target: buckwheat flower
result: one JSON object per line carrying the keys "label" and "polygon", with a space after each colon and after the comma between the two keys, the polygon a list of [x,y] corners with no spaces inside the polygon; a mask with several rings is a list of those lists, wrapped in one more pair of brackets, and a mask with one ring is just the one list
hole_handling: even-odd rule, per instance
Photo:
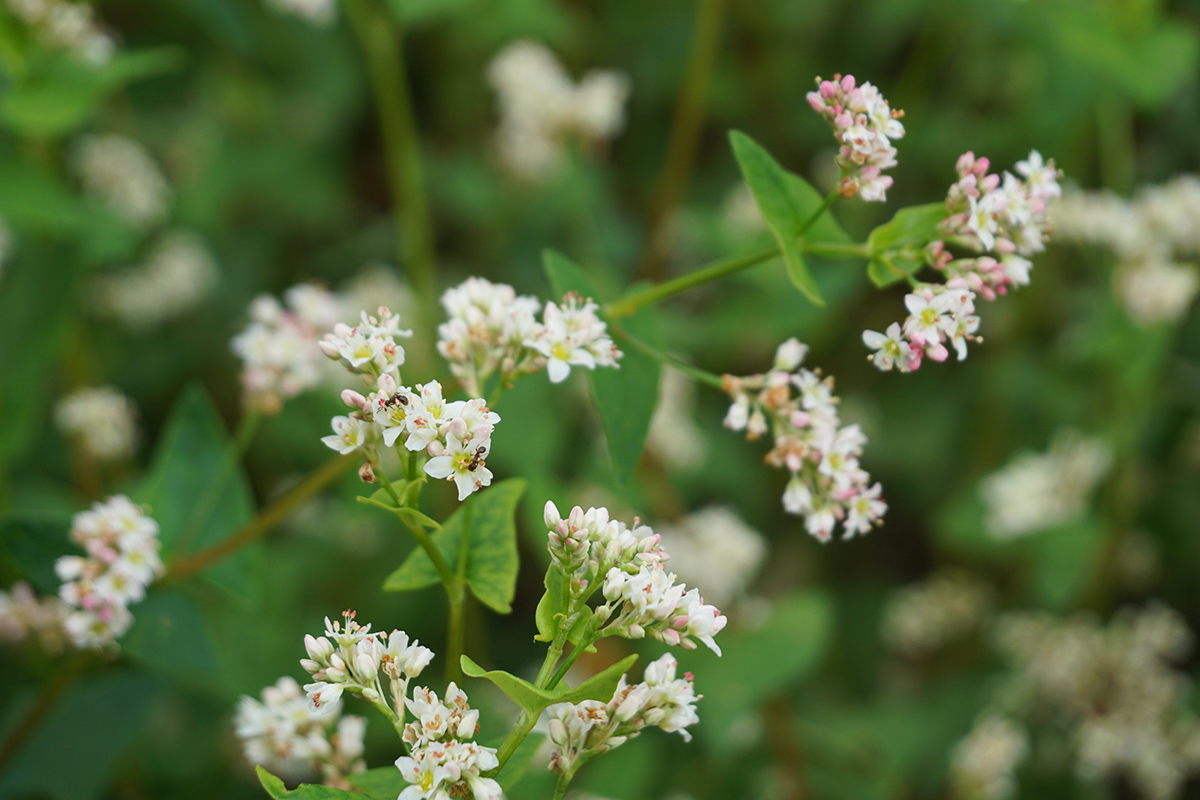
{"label": "buckwheat flower", "polygon": [[449,362],[452,371],[471,395],[482,394],[485,381],[498,370],[503,383],[539,369],[545,364],[540,356],[525,345],[526,340],[538,336],[542,324],[535,319],[541,305],[535,297],[517,295],[511,286],[493,283],[484,279],[472,277],[463,283],[446,291],[441,300],[449,319],[438,327],[438,351]]}
{"label": "buckwheat flower", "polygon": [[129,328],[137,330],[155,327],[180,316],[195,308],[211,295],[220,280],[220,272],[211,252],[200,238],[188,231],[176,230],[163,234],[155,243],[143,262],[98,276],[94,283],[94,304],[98,313],[116,319]]}
{"label": "buckwheat flower", "polygon": [[290,14],[300,17],[308,22],[318,26],[324,27],[332,24],[336,16],[337,6],[336,0],[267,0],[267,4],[281,12]]}
{"label": "buckwheat flower", "polygon": [[1026,454],[1019,456],[1002,469],[985,478],[980,484],[980,492],[987,508],[987,526],[994,537],[1005,539],[1026,535],[1072,521],[1084,515],[1094,489],[1107,474],[1111,463],[1111,452],[1104,440],[1085,436],[1073,431],[1061,431],[1052,441],[1049,451],[1043,454]]}
{"label": "buckwheat flower", "polygon": [[102,200],[114,212],[138,230],[147,230],[166,218],[172,198],[172,190],[148,151],[134,140],[118,134],[84,136],[76,145],[73,157],[75,169],[87,191]]}
{"label": "buckwheat flower", "polygon": [[553,54],[541,44],[528,40],[520,40],[507,46],[494,57],[487,70],[488,81],[496,93],[500,123],[496,133],[497,152],[508,167],[519,177],[533,181],[544,180],[559,170],[564,160],[564,141],[571,137],[587,147],[596,148],[620,133],[625,123],[624,107],[630,91],[630,81],[625,74],[614,71],[592,71],[576,86]]}
{"label": "buckwheat flower", "polygon": [[886,645],[895,652],[911,658],[926,657],[947,643],[965,636],[978,629],[989,617],[993,600],[991,588],[973,575],[963,572],[938,573],[919,583],[903,587],[889,595],[881,614],[881,635]]}
{"label": "buckwheat flower", "polygon": [[323,437],[321,441],[327,446],[343,455],[357,451],[369,445],[374,440],[375,424],[355,415],[345,416],[339,416],[333,418],[332,425],[335,434]]}
{"label": "buckwheat flower", "polygon": [[402,776],[410,785],[400,793],[399,800],[447,800],[451,797],[463,797],[469,794],[477,800],[500,800],[503,795],[499,784],[494,779],[482,777],[482,773],[493,769],[499,765],[494,749],[467,742],[452,741],[447,743],[438,742],[413,751],[412,756],[401,756],[395,763]]}
{"label": "buckwheat flower", "polygon": [[951,757],[951,780],[959,797],[989,800],[1007,800],[1016,794],[1015,770],[1026,757],[1029,749],[1028,736],[1024,729],[1009,719],[991,713],[978,720],[968,736],[957,745]]}
{"label": "buckwheat flower", "polygon": [[115,44],[111,36],[103,30],[95,20],[93,7],[85,3],[68,2],[64,0],[7,0],[6,4],[9,10],[24,23],[30,26],[41,44],[49,48],[66,50],[86,65],[98,67],[108,63],[115,49]]}
{"label": "buckwheat flower", "polygon": [[910,371],[919,365],[919,358],[902,333],[899,323],[892,322],[884,333],[867,330],[862,333],[863,342],[868,348],[876,351],[870,358],[880,370],[889,370],[896,368],[902,371]]}
{"label": "buckwheat flower", "polygon": [[118,461],[132,457],[137,437],[136,408],[131,400],[114,387],[105,386],[78,390],[59,400],[55,408],[55,421],[60,430],[79,441],[84,450],[92,457],[103,462]]}
{"label": "buckwheat flower", "polygon": [[377,317],[362,310],[360,323],[353,327],[340,323],[320,341],[319,346],[327,357],[340,363],[352,373],[361,374],[372,380],[386,374],[399,381],[399,368],[405,361],[405,351],[396,341],[396,337],[412,337],[412,331],[400,329],[400,316],[392,313],[387,307],[379,307]]}
{"label": "buckwheat flower", "polygon": [[[853,537],[878,524],[886,510],[877,485],[872,488],[869,474],[858,463],[867,439],[856,425],[842,426],[837,411],[837,398],[833,393],[833,380],[800,366],[807,352],[796,340],[788,340],[777,351],[774,368],[768,373],[743,377],[723,376],[723,388],[734,400],[725,421],[727,427],[747,430],[747,438],[753,440],[770,433],[774,444],[764,459],[770,465],[787,470],[791,474],[781,499],[786,512],[803,516],[809,533],[823,542],[830,539],[837,524],[843,522],[843,538]],[[877,343],[885,351],[888,343],[881,333],[863,337],[868,344]],[[926,324],[940,332],[937,306]],[[853,524],[847,524],[850,512],[854,511]]]}
{"label": "buckwheat flower", "polygon": [[1184,316],[1200,288],[1200,277],[1195,266],[1190,264],[1178,264],[1152,258],[1143,262],[1125,264],[1119,267],[1115,275],[1115,286],[1118,297],[1131,317],[1140,325],[1146,326],[1178,320]]}
{"label": "buckwheat flower", "polygon": [[456,484],[458,491],[458,498],[461,502],[476,491],[491,484],[493,474],[486,468],[484,460],[490,451],[490,429],[486,436],[479,434],[466,441],[461,441],[452,433],[447,436],[445,449],[441,455],[432,458],[426,462],[424,469],[427,474],[436,479],[452,480]]}
{"label": "buckwheat flower", "polygon": [[311,707],[297,682],[289,677],[282,677],[273,685],[263,689],[260,700],[247,696],[240,698],[234,722],[236,734],[241,741],[246,758],[251,764],[259,765],[290,781],[299,781],[319,774],[327,785],[350,787],[345,776],[365,771],[365,763],[362,759],[365,720],[360,717],[341,715],[340,704],[329,714],[319,714]]}
{"label": "buckwheat flower", "polygon": [[870,82],[858,86],[853,76],[835,75],[833,82],[816,78],[818,90],[807,94],[808,103],[829,122],[840,146],[836,161],[841,170],[840,193],[848,198],[858,194],[866,201],[883,202],[886,198],[886,190],[892,186],[893,178],[882,174],[882,170],[896,166],[896,151],[891,142],[904,136],[905,131],[901,122],[903,111],[894,110]]}
{"label": "buckwheat flower", "polygon": [[340,305],[335,297],[325,289],[311,284],[300,284],[287,289],[282,303],[270,295],[259,295],[249,309],[250,324],[231,343],[231,349],[243,361],[242,382],[245,402],[248,407],[269,414],[279,413],[285,401],[317,386],[326,378],[323,370],[326,360],[318,343],[324,333],[332,330],[340,315]]}
{"label": "buckwheat flower", "polygon": [[148,586],[163,572],[157,522],[126,497],[118,495],[76,515],[73,519],[70,538],[86,552],[87,556],[62,556],[56,563],[56,571],[62,581],[58,595],[71,608],[63,623],[67,636],[76,648],[100,648],[110,645],[127,631],[134,619],[127,606],[142,599]]}
{"label": "buckwheat flower", "polygon": [[597,366],[617,368],[621,353],[607,335],[607,326],[596,313],[600,307],[590,300],[583,300],[573,291],[565,296],[561,305],[548,302],[544,309],[542,330],[534,337],[526,341],[526,345],[534,349],[546,358],[548,375],[552,383],[561,383],[569,376],[572,366],[582,366],[593,371]]}

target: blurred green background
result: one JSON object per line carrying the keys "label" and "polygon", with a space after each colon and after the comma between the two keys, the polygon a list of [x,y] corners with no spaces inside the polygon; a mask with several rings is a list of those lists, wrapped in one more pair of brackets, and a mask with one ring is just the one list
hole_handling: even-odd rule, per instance
{"label": "blurred green background", "polygon": [[[981,307],[984,340],[964,363],[931,364],[912,376],[875,371],[859,337],[898,318],[902,290],[876,291],[857,261],[816,263],[826,308],[807,303],[774,262],[662,304],[667,348],[713,373],[747,374],[768,369],[776,344],[794,335],[813,347],[807,363],[836,376],[844,419],[861,423],[870,439],[863,465],[885,485],[887,524],[864,538],[821,546],[779,507],[784,477],[761,463],[763,448],[720,426],[728,400],[702,386],[691,414],[704,459],[684,468],[651,451],[628,483],[614,478],[584,380],[553,388],[535,375],[504,396],[490,464],[498,476],[530,479],[519,522],[523,566],[511,617],[473,608],[467,649],[477,661],[520,671],[541,656],[531,640],[545,557],[541,504],[600,504],[659,525],[714,502],[731,506],[769,541],[772,553],[742,603],[732,606],[727,657],[689,656],[703,700],[695,743],[651,732],[585,769],[577,785],[605,798],[948,798],[950,753],[992,698],[1005,666],[981,633],[927,658],[892,653],[880,635],[882,608],[896,589],[953,566],[991,586],[998,608],[1098,612],[1158,597],[1200,630],[1200,537],[1200,319],[1143,327],[1128,318],[1112,291],[1114,256],[1098,248],[1051,244],[1024,290]],[[253,0],[103,0],[95,12],[119,42],[113,62],[94,70],[37,43],[11,10],[0,8],[0,212],[16,243],[0,278],[0,587],[22,578],[50,593],[70,514],[161,470],[218,463],[240,416],[239,365],[229,347],[256,295],[312,280],[337,289],[374,263],[403,281],[375,107],[360,49],[343,17],[324,29]],[[723,206],[740,179],[726,141],[729,128],[747,131],[787,167],[828,189],[833,140],[804,99],[814,76],[853,72],[907,113],[888,204],[839,203],[834,213],[858,240],[902,205],[941,200],[959,154],[971,149],[1004,169],[1034,148],[1057,161],[1071,184],[1121,193],[1200,169],[1200,3],[1144,0],[753,0],[727,3],[690,182],[666,232],[664,275],[762,247],[769,237],[729,223]],[[540,252],[552,246],[586,266],[601,286],[624,287],[636,279],[699,3],[688,0],[387,0],[381,4],[402,34],[436,238],[439,291],[475,274],[548,298]],[[0,770],[2,798],[247,798],[263,796],[231,730],[234,703],[285,674],[300,675],[301,637],[344,608],[441,649],[445,611],[437,590],[399,595],[378,588],[413,545],[385,519],[353,501],[363,486],[352,474],[218,574],[152,590],[118,656],[59,686],[65,656],[46,656],[31,642],[4,648],[0,734],[9,737],[36,702],[52,701]],[[153,241],[84,194],[70,165],[74,144],[87,133],[121,133],[141,143],[159,163],[174,192],[169,224],[199,233],[219,265],[219,284],[199,307],[150,329],[129,329],[93,312],[93,278],[142,258]],[[563,170],[538,183],[516,179],[495,156],[496,111],[485,68],[498,50],[519,37],[543,41],[576,77],[593,68],[619,68],[631,79],[627,129],[599,151],[570,150]],[[1007,544],[986,536],[978,483],[1023,450],[1044,451],[1057,431],[1072,427],[1105,439],[1115,462],[1083,521]],[[260,430],[209,533],[218,539],[330,454],[318,441],[341,406],[334,391],[317,390],[291,401]],[[52,422],[55,402],[73,388],[116,385],[138,405],[139,452],[118,470],[90,466]],[[1130,781],[1078,781],[1062,754],[1021,768],[1019,798],[1142,797]],[[1135,530],[1154,557],[1150,579],[1122,581],[1118,547]],[[368,731],[368,764],[384,767],[398,755],[381,719]],[[486,739],[499,738],[508,708],[477,685]],[[415,369],[435,369],[432,341],[417,337],[409,348]],[[538,765],[512,798],[550,796]],[[200,491],[180,478],[180,504]],[[449,510],[451,494],[437,491],[432,506]],[[1195,654],[1178,665],[1194,676]]]}

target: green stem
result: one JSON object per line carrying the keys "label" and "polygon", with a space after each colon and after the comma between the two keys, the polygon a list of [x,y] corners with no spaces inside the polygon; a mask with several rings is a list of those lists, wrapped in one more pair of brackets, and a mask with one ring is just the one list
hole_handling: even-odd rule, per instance
{"label": "green stem", "polygon": [[688,376],[701,383],[706,384],[718,389],[723,389],[722,377],[679,361],[629,333],[622,328],[614,324],[611,328],[614,337],[627,344],[648,357]]}
{"label": "green stem", "polygon": [[[448,594],[452,595],[454,591],[455,577],[446,561],[426,531],[418,524],[410,523],[404,516],[396,515],[417,540],[432,562]],[[384,471],[373,462],[373,466],[376,480],[381,484],[398,508],[405,507],[404,498],[397,492]]]}
{"label": "green stem", "polygon": [[[780,254],[779,246],[760,251],[717,261],[671,280],[635,290],[624,297],[606,305],[603,309],[604,315],[610,319],[630,315],[643,306],[654,304],[668,297],[760,264]],[[854,258],[869,257],[870,251],[865,243],[856,244],[811,242],[800,240],[800,250],[814,255],[841,258]],[[799,240],[829,208],[838,196],[835,190],[829,194],[813,215],[800,226],[795,235]]]}
{"label": "green stem", "polygon": [[572,769],[559,775],[552,800],[562,800],[565,794],[568,785],[572,779],[574,770]]}
{"label": "green stem", "polygon": [[299,505],[330,484],[358,461],[353,455],[336,457],[310,474],[265,508],[251,521],[224,540],[191,556],[174,562],[160,582],[183,579],[203,570],[271,531]]}
{"label": "green stem", "polygon": [[470,550],[471,518],[472,504],[469,499],[463,506],[463,526],[460,541],[453,586],[448,593],[449,605],[449,626],[447,652],[446,675],[447,682],[456,682],[461,680],[460,658],[464,651],[464,621],[467,596],[467,574]]}
{"label": "green stem", "polygon": [[546,687],[548,689],[553,689],[561,682],[569,670],[580,656],[592,643],[592,641],[581,641],[579,645],[575,647],[559,667],[550,679]]}
{"label": "green stem", "polygon": [[677,101],[667,151],[651,208],[641,271],[648,278],[660,280],[667,261],[664,231],[690,180],[706,110],[706,97],[720,46],[726,0],[699,0],[685,75]]}
{"label": "green stem", "polygon": [[376,0],[342,0],[346,15],[361,45],[377,106],[398,237],[398,249],[419,300],[418,306],[424,328],[432,330],[432,313],[436,306],[436,260],[434,236],[421,160],[420,145],[414,117],[403,53],[402,32],[397,30],[395,17],[377,4]]}

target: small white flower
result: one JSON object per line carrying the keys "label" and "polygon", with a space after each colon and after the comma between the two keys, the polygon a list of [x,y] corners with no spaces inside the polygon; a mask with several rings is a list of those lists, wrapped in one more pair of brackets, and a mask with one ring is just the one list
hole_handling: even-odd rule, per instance
{"label": "small white flower", "polygon": [[490,485],[493,475],[486,467],[484,461],[490,449],[490,438],[478,436],[463,442],[451,434],[446,437],[446,445],[444,453],[427,461],[424,468],[426,473],[436,479],[453,480],[457,487],[459,501],[465,500],[470,494],[479,489]]}

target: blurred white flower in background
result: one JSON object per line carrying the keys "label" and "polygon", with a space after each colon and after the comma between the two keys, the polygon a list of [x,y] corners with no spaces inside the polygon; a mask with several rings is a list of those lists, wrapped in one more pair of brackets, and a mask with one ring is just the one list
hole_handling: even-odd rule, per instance
{"label": "blurred white flower in background", "polygon": [[86,135],[76,143],[73,155],[74,168],[87,191],[101,199],[111,210],[136,229],[145,231],[166,219],[172,198],[171,188],[151,155],[142,145],[130,138],[119,134]]}
{"label": "blurred white flower in background", "polygon": [[662,369],[658,399],[650,424],[646,448],[668,465],[684,469],[697,468],[703,464],[707,451],[707,447],[703,434],[693,418],[696,402],[696,382],[674,369]]}
{"label": "blurred white flower in background", "polygon": [[1144,187],[1129,201],[1110,192],[1069,190],[1050,210],[1057,237],[1067,240],[1104,246],[1112,250],[1118,259],[1114,285],[1117,296],[1133,319],[1143,326],[1177,320],[1186,313],[1200,288],[1200,278],[1194,264],[1176,262],[1176,257],[1200,255],[1200,176],[1180,175],[1160,185]]}
{"label": "blurred white flower in background", "polygon": [[888,598],[882,611],[881,634],[888,647],[896,652],[909,657],[926,656],[952,640],[965,636],[978,629],[991,613],[993,598],[991,587],[970,573],[954,571],[934,575],[922,582],[898,589]]}
{"label": "blurred white flower in background", "polygon": [[734,233],[745,234],[759,233],[767,230],[766,224],[758,205],[749,187],[744,182],[739,181],[734,188],[730,190],[721,206],[721,215],[724,226]]}
{"label": "blurred white flower in background", "polygon": [[47,48],[67,50],[83,63],[98,67],[107,64],[111,59],[116,47],[114,40],[94,19],[94,7],[89,3],[66,2],[62,0],[5,0],[5,4],[14,15],[32,28],[41,44]]}
{"label": "blurred white flower in background", "polygon": [[488,81],[496,92],[500,121],[496,136],[497,151],[505,164],[517,175],[528,180],[543,179],[555,173],[564,159],[564,141],[573,136],[586,146],[594,146],[618,135],[625,126],[625,104],[630,91],[630,80],[624,73],[610,70],[588,72],[578,85],[573,82],[553,53],[543,45],[531,40],[519,40],[508,45],[494,57],[487,70]]}
{"label": "blurred white flower in background", "polygon": [[50,655],[56,655],[63,650],[65,643],[64,621],[72,609],[57,596],[37,597],[29,583],[19,580],[8,591],[0,590],[0,641],[12,643],[20,642],[30,636],[36,636],[42,649]]}
{"label": "blurred white flower in background", "polygon": [[1057,433],[1047,453],[1020,455],[1000,470],[986,477],[981,483],[980,492],[987,508],[987,527],[994,537],[1004,539],[1026,535],[1075,520],[1085,513],[1093,491],[1108,472],[1111,462],[1111,450],[1103,440],[1068,430]]}
{"label": "blurred white flower in background", "polygon": [[951,781],[957,798],[988,800],[1007,800],[1015,795],[1017,787],[1015,769],[1026,757],[1029,747],[1028,735],[1019,724],[990,712],[979,719],[970,732],[956,747],[951,756]]}
{"label": "blurred white flower in background", "polygon": [[235,728],[248,761],[290,781],[298,781],[319,774],[325,784],[350,789],[346,776],[365,771],[366,765],[362,758],[364,748],[365,718],[350,715],[342,716],[341,702],[329,709],[316,710],[295,679],[286,676],[262,690],[261,700],[246,696],[241,697],[235,719]]}
{"label": "blurred white flower in background", "polygon": [[95,279],[93,303],[98,313],[117,320],[130,329],[153,328],[182,315],[200,305],[215,289],[220,279],[220,272],[212,253],[201,239],[191,232],[176,230],[162,235],[154,244],[142,263],[99,276]]}
{"label": "blurred white flower in background", "polygon": [[136,408],[133,402],[115,387],[104,386],[77,390],[59,400],[55,409],[55,421],[61,431],[77,439],[89,455],[99,461],[119,461],[133,455],[137,437]]}
{"label": "blurred white flower in background", "polygon": [[670,569],[689,585],[703,586],[705,599],[721,608],[742,597],[763,563],[767,550],[767,543],[761,534],[751,528],[730,508],[719,506],[710,506],[691,513],[671,523],[659,525],[656,530],[662,538],[663,547],[671,553]]}
{"label": "blurred white flower in background", "polygon": [[267,0],[268,5],[281,12],[298,16],[313,24],[320,26],[330,25],[335,20],[337,9],[337,0]]}

